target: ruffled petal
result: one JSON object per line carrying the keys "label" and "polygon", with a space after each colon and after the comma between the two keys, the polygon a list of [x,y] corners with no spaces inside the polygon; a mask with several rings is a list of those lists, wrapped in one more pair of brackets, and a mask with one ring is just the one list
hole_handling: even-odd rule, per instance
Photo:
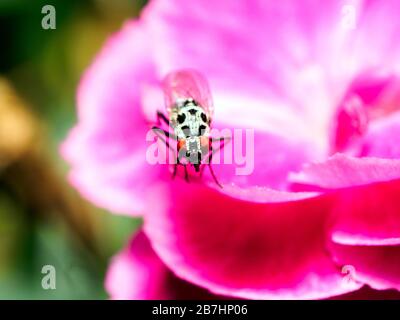
{"label": "ruffled petal", "polygon": [[323,298],[341,294],[358,288],[359,284],[348,284],[342,281],[342,275],[325,249],[325,231],[327,214],[331,203],[329,197],[310,197],[311,195],[298,195],[302,200],[295,200],[294,194],[286,193],[278,195],[276,191],[271,193],[262,189],[255,192],[243,193],[241,199],[233,198],[219,191],[196,184],[186,184],[177,181],[167,188],[163,184],[154,189],[159,193],[158,201],[150,202],[149,212],[145,220],[145,229],[155,250],[164,262],[181,278],[206,288],[215,293],[243,298],[272,299]]}
{"label": "ruffled petal", "polygon": [[380,182],[395,180],[400,178],[400,160],[392,160],[376,158],[357,158],[341,154],[336,154],[323,162],[306,164],[301,171],[297,173],[292,173],[289,178],[295,186],[296,190],[302,190],[302,186],[316,187],[320,189],[337,189],[363,185]]}
{"label": "ruffled petal", "polygon": [[302,172],[291,175],[291,180],[298,184],[293,187],[298,190],[318,190],[323,189],[330,192],[335,199],[332,205],[329,234],[335,242],[346,244],[371,245],[396,244],[400,243],[400,202],[398,198],[400,191],[400,161],[374,158],[355,158],[340,154],[338,154],[322,163],[306,165]]}
{"label": "ruffled petal", "polygon": [[144,300],[197,299],[220,299],[223,297],[214,295],[205,290],[191,284],[176,277],[161,261],[152,249],[150,244],[144,233],[139,231],[132,239],[126,248],[115,256],[112,260],[106,276],[106,289],[109,294],[111,299],[122,300]]}

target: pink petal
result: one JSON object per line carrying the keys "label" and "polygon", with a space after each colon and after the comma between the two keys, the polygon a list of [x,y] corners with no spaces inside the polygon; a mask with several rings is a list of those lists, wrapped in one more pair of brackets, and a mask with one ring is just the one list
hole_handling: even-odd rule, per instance
{"label": "pink petal", "polygon": [[348,36],[345,47],[341,47],[342,53],[342,66],[347,68],[347,72],[362,72],[369,69],[378,68],[385,72],[399,71],[400,64],[397,58],[400,52],[400,46],[397,40],[400,36],[400,22],[398,18],[398,13],[400,10],[400,3],[395,0],[387,1],[362,1],[360,6],[355,6],[357,10],[357,23],[354,32],[347,32]]}
{"label": "pink petal", "polygon": [[[394,180],[400,178],[400,160],[391,160],[375,158],[356,158],[341,154],[336,154],[323,162],[306,164],[301,172],[291,174],[289,179],[296,184],[314,186],[325,189],[336,189],[368,184],[378,182]],[[301,190],[301,187],[296,188]]]}
{"label": "pink petal", "polygon": [[400,180],[382,183],[339,191],[337,194],[334,208],[332,211],[331,234],[333,241],[343,244],[354,245],[389,245],[400,244],[400,204],[398,200],[398,196],[400,191]]}
{"label": "pink petal", "polygon": [[93,64],[86,72],[79,86],[78,97],[79,124],[73,129],[61,149],[62,154],[72,166],[70,180],[78,190],[94,203],[100,206],[119,213],[141,214],[143,209],[142,193],[155,178],[159,176],[159,167],[150,166],[146,163],[145,158],[147,143],[145,139],[149,126],[145,119],[141,106],[141,86],[155,81],[154,71],[148,51],[148,39],[142,26],[136,22],[132,22],[125,25],[123,29],[109,40]]}
{"label": "pink petal", "polygon": [[400,122],[400,81],[394,74],[386,75],[378,70],[373,70],[356,78],[342,102],[338,111],[335,128],[336,132],[334,139],[335,146],[334,150],[339,151],[352,152],[352,154],[363,157],[399,158],[400,154],[399,144]]}
{"label": "pink petal", "polygon": [[362,154],[360,155],[365,156],[392,159],[400,159],[400,113],[399,111],[376,121],[370,125],[369,130],[363,140]]}
{"label": "pink petal", "polygon": [[[153,66],[151,55],[149,55],[148,30],[139,22],[133,22],[128,24],[117,34],[111,38],[82,79],[78,93],[79,123],[71,132],[61,149],[63,156],[73,166],[68,179],[85,196],[97,205],[118,213],[136,215],[143,214],[145,204],[143,200],[152,182],[162,179],[170,179],[167,166],[149,165],[145,160],[146,149],[150,144],[144,139],[149,127],[150,119],[154,121],[155,111],[164,109],[161,86]],[[249,185],[267,186],[282,189],[287,188],[287,172],[299,170],[302,164],[320,158],[320,152],[309,137],[302,137],[299,133],[305,130],[297,130],[293,123],[301,123],[293,117],[285,117],[285,112],[279,111],[274,115],[274,127],[265,131],[265,122],[260,122],[258,126],[253,120],[259,116],[259,102],[253,104],[254,112],[245,113],[249,117],[243,116],[242,107],[238,111],[238,115],[226,117],[222,116],[215,116],[220,128],[224,130],[226,119],[240,119],[235,124],[234,128],[258,128],[255,132],[255,144],[254,171],[249,175],[241,176],[236,174],[236,163],[231,165],[216,165],[215,169],[216,173],[223,183],[232,183],[240,186]],[[273,133],[278,128],[287,128],[284,133]],[[289,118],[291,125],[286,125]],[[225,105],[230,99],[225,99]]]}
{"label": "pink petal", "polygon": [[[234,136],[230,142],[226,143],[224,148],[213,156],[213,169],[219,181],[224,185],[234,185],[240,187],[247,188],[254,186],[273,188],[279,190],[286,190],[289,188],[288,179],[288,174],[293,171],[297,171],[301,169],[302,165],[319,157],[312,144],[292,138],[281,136],[258,130],[254,132],[254,138],[251,144],[247,143],[246,132],[243,128],[243,131]],[[208,176],[211,181],[209,171],[206,167],[204,176]],[[241,139],[242,144],[236,144],[236,138]],[[228,163],[227,153],[231,156],[231,161]],[[237,156],[238,151],[243,157]]]}
{"label": "pink petal", "polygon": [[[179,67],[196,67],[209,78],[216,103],[216,123],[228,123],[234,127],[264,129],[268,135],[282,137],[290,144],[306,145],[316,150],[311,157],[300,155],[296,161],[298,152],[288,149],[291,158],[276,170],[274,164],[263,163],[264,168],[272,168],[265,174],[274,175],[268,186],[282,188],[286,185],[282,180],[289,170],[296,170],[303,161],[320,159],[326,147],[327,124],[334,103],[347,85],[346,77],[341,74],[339,85],[327,88],[327,75],[333,70],[341,70],[333,61],[329,50],[320,50],[330,44],[332,49],[340,47],[336,41],[326,41],[337,33],[339,6],[337,1],[326,1],[322,6],[319,2],[309,1],[289,5],[282,3],[251,1],[243,5],[229,2],[218,4],[206,1],[181,3],[171,6],[169,2],[161,0],[150,3],[140,21],[127,24],[122,31],[111,39],[84,76],[78,94],[79,122],[62,149],[64,156],[73,166],[70,178],[72,182],[81,192],[98,205],[120,213],[143,214],[143,193],[153,181],[159,178],[161,168],[148,165],[142,161],[146,145],[144,137],[148,128],[146,122],[160,105],[160,99],[153,99],[150,112],[145,101],[151,94],[146,94],[148,87],[157,86],[161,78],[166,72]],[[384,6],[377,8],[369,4],[362,13],[377,26],[375,34],[380,35],[379,25],[393,37],[396,33],[392,23],[382,24],[383,13],[392,13],[393,1],[387,1]],[[309,91],[314,92],[313,99],[309,99]],[[274,158],[269,152],[265,158]],[[213,55],[213,64],[208,58]],[[378,47],[387,49],[386,44]],[[364,17],[361,26],[365,27]],[[185,41],[189,38],[197,41]]]}
{"label": "pink petal", "polygon": [[400,244],[400,201],[399,197],[400,191],[400,180],[389,182],[379,183],[361,187],[349,189],[337,192],[336,200],[332,211],[331,232],[332,239],[337,243],[352,245],[389,245]]}
{"label": "pink petal", "polygon": [[[216,120],[228,122],[233,126],[244,126],[247,122],[253,127],[263,125],[266,130],[280,135],[309,137],[316,143],[315,148],[328,149],[327,142],[331,124],[332,113],[355,78],[367,70],[374,69],[384,73],[399,71],[398,57],[400,50],[397,39],[400,34],[400,27],[397,17],[399,6],[398,1],[392,0],[384,2],[356,1],[346,4],[336,1],[264,1],[252,0],[240,3],[223,0],[217,3],[204,0],[191,2],[178,0],[173,7],[168,1],[159,0],[151,3],[144,12],[143,18],[152,36],[157,67],[164,73],[181,68],[196,68],[206,75],[211,84],[216,107]],[[351,5],[355,13],[355,30],[348,30],[344,25],[344,5]]]}
{"label": "pink petal", "polygon": [[307,137],[316,143],[315,148],[326,148],[327,129],[333,107],[351,80],[344,75],[332,86],[329,80],[329,70],[334,68],[335,62],[329,53],[339,45],[333,36],[340,28],[341,3],[336,1],[288,1],[262,1],[252,0],[244,2],[220,1],[186,1],[178,0],[173,7],[168,1],[152,1],[143,14],[143,18],[151,33],[154,40],[155,60],[159,69],[164,73],[181,68],[194,68],[200,70],[209,79],[215,102],[216,122],[223,121],[233,126],[246,127],[246,123],[251,123],[251,127],[263,127],[270,132],[282,135]]}
{"label": "pink petal", "polygon": [[135,236],[124,250],[116,255],[112,260],[106,278],[106,289],[112,299],[123,300],[133,300],[148,299],[152,300],[187,299],[220,299],[220,297],[213,295],[205,290],[190,284],[174,276],[161,261],[153,251],[147,238],[143,232],[139,232]]}
{"label": "pink petal", "polygon": [[354,291],[350,293],[332,298],[332,300],[400,300],[400,292],[396,290],[374,290],[367,286],[363,286],[360,290]]}
{"label": "pink petal", "polygon": [[[295,201],[289,193],[277,196],[276,192],[269,194],[267,190],[259,190],[259,195],[247,194],[249,198],[257,198],[258,203],[233,198],[220,192],[194,183],[188,184],[177,181],[169,187],[159,186],[153,190],[159,194],[158,200],[150,202],[149,213],[145,221],[145,228],[154,248],[164,262],[179,276],[188,281],[208,289],[214,293],[245,298],[271,299],[322,298],[341,294],[359,288],[358,284],[345,284],[339,270],[325,250],[325,225],[330,203],[330,197],[316,197]],[[265,193],[262,202],[260,193]]]}
{"label": "pink petal", "polygon": [[[327,1],[323,4],[317,1],[270,2],[253,0],[242,2],[221,1],[217,3],[204,0],[192,2],[179,0],[172,7],[169,2],[161,0],[153,2],[145,11],[144,18],[150,27],[158,49],[156,59],[164,72],[173,69],[193,67],[202,71],[211,79],[212,87],[230,89],[231,93],[239,90],[244,95],[262,97],[268,96],[272,89],[277,90],[285,97],[294,89],[301,93],[301,88],[295,88],[289,85],[297,75],[293,71],[307,64],[311,64],[310,58],[320,59],[317,53],[327,52],[330,45],[335,46],[327,40],[337,26],[341,7],[336,1]],[[322,44],[326,50],[317,51]],[[197,39],[189,42],[188,39]]]}
{"label": "pink petal", "polygon": [[373,288],[378,290],[391,289],[395,289],[400,290],[400,275],[399,271],[400,259],[400,246],[367,246],[363,245],[359,246],[332,244],[330,251],[335,259],[336,262],[342,265],[351,265],[354,269],[352,276],[355,281],[359,281],[367,284]]}
{"label": "pink petal", "polygon": [[368,113],[362,100],[356,95],[351,95],[344,99],[337,111],[336,124],[333,133],[333,152],[340,152],[344,151],[351,152],[353,148],[354,150],[360,149],[357,145],[368,128],[369,118]]}
{"label": "pink petal", "polygon": [[[333,240],[339,243],[348,244],[368,244],[372,245],[395,244],[400,244],[400,203],[398,196],[400,189],[400,161],[372,158],[355,158],[343,155],[337,154],[325,162],[306,166],[302,172],[291,176],[291,180],[301,184],[294,186],[299,190],[309,190],[315,187],[337,191],[333,194],[335,200],[331,212],[330,233]],[[305,184],[309,188],[304,188]]]}

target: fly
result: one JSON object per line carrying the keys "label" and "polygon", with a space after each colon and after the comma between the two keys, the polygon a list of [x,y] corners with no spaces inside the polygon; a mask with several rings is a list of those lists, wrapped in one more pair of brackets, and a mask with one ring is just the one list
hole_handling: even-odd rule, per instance
{"label": "fly", "polygon": [[[159,126],[163,122],[169,126],[169,130],[165,130],[157,126],[153,126],[152,129],[157,136],[162,139],[169,148],[175,152],[175,149],[171,147],[170,143],[172,139],[176,144],[176,161],[174,165],[173,177],[176,176],[178,165],[183,165],[185,172],[185,180],[189,182],[189,177],[187,167],[189,165],[193,166],[196,172],[200,172],[203,165],[207,164],[214,180],[218,186],[222,188],[216,177],[211,165],[213,154],[222,147],[224,143],[228,138],[212,138],[210,134],[213,112],[213,105],[210,90],[206,79],[198,72],[194,70],[179,70],[168,74],[163,81],[163,88],[165,100],[166,114],[159,111],[157,113],[157,119]],[[220,144],[219,149],[213,149],[212,143],[219,140]]]}

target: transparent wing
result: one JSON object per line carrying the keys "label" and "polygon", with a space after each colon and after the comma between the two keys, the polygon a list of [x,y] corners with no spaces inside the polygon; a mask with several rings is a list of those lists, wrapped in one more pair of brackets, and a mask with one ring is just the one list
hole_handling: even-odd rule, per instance
{"label": "transparent wing", "polygon": [[165,78],[163,82],[163,87],[165,98],[166,107],[168,111],[175,107],[179,101],[185,100],[190,98],[194,100],[212,117],[213,113],[213,105],[211,93],[207,81],[199,72],[189,69],[181,70],[169,73]]}

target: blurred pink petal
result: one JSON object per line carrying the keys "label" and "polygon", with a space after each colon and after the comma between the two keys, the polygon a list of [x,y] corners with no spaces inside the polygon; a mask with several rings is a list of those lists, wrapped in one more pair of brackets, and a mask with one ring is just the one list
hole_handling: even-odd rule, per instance
{"label": "blurred pink petal", "polygon": [[113,257],[106,278],[106,289],[112,299],[121,300],[138,300],[142,299],[159,300],[182,299],[221,299],[222,297],[217,296],[178,278],[170,271],[167,268],[154,252],[147,238],[144,233],[139,231],[133,238],[125,249]]}
{"label": "blurred pink petal", "polygon": [[124,26],[123,30],[108,41],[94,63],[86,72],[80,84],[78,95],[78,107],[79,125],[75,127],[62,147],[61,151],[64,157],[74,166],[69,178],[75,187],[96,204],[119,213],[138,214],[143,214],[143,206],[142,197],[145,190],[159,175],[159,167],[149,165],[145,160],[146,149],[148,145],[145,139],[149,126],[144,117],[141,107],[141,99],[142,85],[147,82],[151,83],[155,80],[154,72],[148,52],[147,44],[148,40],[142,27],[136,22],[130,22]]}
{"label": "blurred pink petal", "polygon": [[[159,50],[155,50],[155,59],[158,66],[164,73],[171,69],[177,69],[191,66],[207,74],[212,87],[217,93],[216,106],[225,101],[218,99],[219,93],[227,92],[231,95],[237,93],[241,96],[254,97],[261,100],[277,95],[292,104],[288,108],[294,107],[292,99],[305,98],[297,108],[308,108],[304,104],[308,97],[308,92],[302,91],[307,87],[314,86],[320,90],[325,84],[312,77],[307,77],[312,70],[322,70],[314,67],[319,63],[328,62],[326,54],[338,44],[326,41],[337,28],[341,4],[336,1],[296,1],[287,2],[265,1],[235,2],[223,0],[217,3],[204,0],[190,1],[179,0],[172,6],[170,2],[162,0],[152,2],[143,15],[144,20],[154,37],[154,42]],[[197,39],[189,42],[188,39]],[[300,78],[306,81],[301,83]],[[318,94],[317,90],[313,93]]]}
{"label": "blurred pink petal", "polygon": [[[398,111],[375,122],[370,128],[368,132],[365,136],[363,140],[363,146],[362,155],[364,156],[377,157],[391,159],[400,159],[400,112]],[[400,107],[400,98],[397,105]]]}

